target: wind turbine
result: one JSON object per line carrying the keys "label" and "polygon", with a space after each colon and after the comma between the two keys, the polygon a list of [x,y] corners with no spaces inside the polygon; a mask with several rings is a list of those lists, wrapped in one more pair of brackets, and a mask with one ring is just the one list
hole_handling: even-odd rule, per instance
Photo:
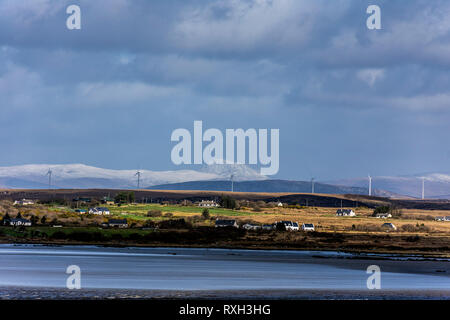
{"label": "wind turbine", "polygon": [[372,194],[372,178],[369,173],[368,177],[369,181],[369,196],[373,195]]}
{"label": "wind turbine", "polygon": [[135,176],[137,176],[137,189],[141,188],[140,187],[140,179],[141,173],[138,169],[137,172],[136,171]]}
{"label": "wind turbine", "polygon": [[48,175],[49,181],[49,189],[51,189],[51,184],[52,170],[49,168],[47,173],[45,174]]}
{"label": "wind turbine", "polygon": [[230,178],[231,182],[231,192],[234,192],[234,174],[231,174]]}
{"label": "wind turbine", "polygon": [[311,193],[314,194],[314,189],[315,183],[314,185],[315,178],[313,178],[315,177],[311,178],[311,186],[312,190],[311,188]]}
{"label": "wind turbine", "polygon": [[422,177],[422,200],[426,199],[425,198],[425,177]]}

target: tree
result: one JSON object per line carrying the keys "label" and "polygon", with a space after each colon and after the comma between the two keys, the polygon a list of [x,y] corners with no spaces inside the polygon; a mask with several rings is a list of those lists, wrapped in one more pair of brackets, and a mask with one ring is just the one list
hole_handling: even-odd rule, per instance
{"label": "tree", "polygon": [[34,215],[32,215],[30,219],[30,220],[32,224],[32,225],[36,225],[38,221],[38,218]]}
{"label": "tree", "polygon": [[16,219],[22,219],[22,216],[20,212],[19,212],[16,217]]}
{"label": "tree", "polygon": [[114,199],[115,203],[121,204],[122,203],[133,203],[135,200],[135,195],[133,191],[128,192],[122,191],[124,192],[119,192],[115,197]]}
{"label": "tree", "polygon": [[388,213],[390,209],[390,207],[388,206],[379,206],[377,207],[376,207],[373,213],[373,216],[377,215],[375,214],[384,213]]}
{"label": "tree", "polygon": [[276,231],[286,231],[286,227],[284,223],[278,222],[276,225]]}
{"label": "tree", "polygon": [[1,225],[5,225],[8,224],[11,218],[8,212],[6,212],[2,219],[1,224]]}
{"label": "tree", "polygon": [[222,196],[219,202],[222,207],[229,209],[235,209],[236,207],[236,201],[229,196]]}
{"label": "tree", "polygon": [[202,212],[202,216],[205,220],[210,219],[210,214],[208,209],[206,208],[204,208]]}
{"label": "tree", "polygon": [[44,216],[42,217],[40,223],[41,221],[41,224],[45,225],[46,224],[46,220],[47,220],[46,216]]}

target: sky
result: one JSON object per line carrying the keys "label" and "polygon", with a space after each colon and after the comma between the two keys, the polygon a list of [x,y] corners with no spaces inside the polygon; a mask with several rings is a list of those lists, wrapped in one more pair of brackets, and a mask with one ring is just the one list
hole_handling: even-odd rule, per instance
{"label": "sky", "polygon": [[[130,0],[0,0],[0,166],[40,163],[52,164],[79,163],[113,169],[130,169],[171,170],[183,168],[173,164],[170,157],[174,143],[170,141],[171,133],[178,128],[193,130],[194,120],[202,120],[204,128],[263,128],[280,130],[280,169],[274,178],[327,180],[372,175],[404,175],[431,172],[449,172],[450,148],[450,1],[441,0],[380,1],[348,0],[249,0],[235,1],[170,0],[162,1]],[[366,28],[367,8],[371,3],[381,7],[381,31]],[[81,7],[81,30],[68,30],[66,8],[73,3]]]}

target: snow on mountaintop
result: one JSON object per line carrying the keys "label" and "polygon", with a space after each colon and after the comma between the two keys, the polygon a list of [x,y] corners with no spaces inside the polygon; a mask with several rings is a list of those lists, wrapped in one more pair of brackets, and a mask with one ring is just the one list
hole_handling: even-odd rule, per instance
{"label": "snow on mountaintop", "polygon": [[[35,187],[36,183],[45,184],[48,180],[47,172],[50,168],[52,172],[52,185],[57,188],[131,188],[136,187],[137,178],[135,175],[137,170],[116,170],[99,168],[82,164],[31,164],[6,167],[0,167],[0,186],[15,188],[22,188]],[[205,167],[203,171],[189,170],[159,171],[141,170],[140,185],[143,187],[162,184],[204,180],[220,180],[229,179],[228,171],[224,169],[222,172],[217,168],[209,170]],[[261,176],[252,169],[246,170],[244,166],[235,171],[236,180],[251,180],[256,179]]]}

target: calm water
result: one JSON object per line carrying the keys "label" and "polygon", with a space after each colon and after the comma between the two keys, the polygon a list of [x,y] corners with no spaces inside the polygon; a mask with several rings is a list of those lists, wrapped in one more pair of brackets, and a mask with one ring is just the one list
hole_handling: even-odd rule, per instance
{"label": "calm water", "polygon": [[65,287],[68,275],[64,272],[69,265],[78,265],[81,269],[81,288],[159,289],[164,290],[204,290],[253,289],[342,289],[365,290],[368,275],[366,271],[367,266],[374,264],[380,265],[382,271],[381,282],[383,289],[410,290],[450,290],[450,270],[448,261],[405,261],[405,258],[396,257],[386,260],[373,260],[373,256],[361,259],[350,254],[332,252],[264,251],[212,249],[135,248],[108,248],[89,246],[64,246],[60,247],[23,245],[0,245],[0,287],[10,286],[21,287]]}

